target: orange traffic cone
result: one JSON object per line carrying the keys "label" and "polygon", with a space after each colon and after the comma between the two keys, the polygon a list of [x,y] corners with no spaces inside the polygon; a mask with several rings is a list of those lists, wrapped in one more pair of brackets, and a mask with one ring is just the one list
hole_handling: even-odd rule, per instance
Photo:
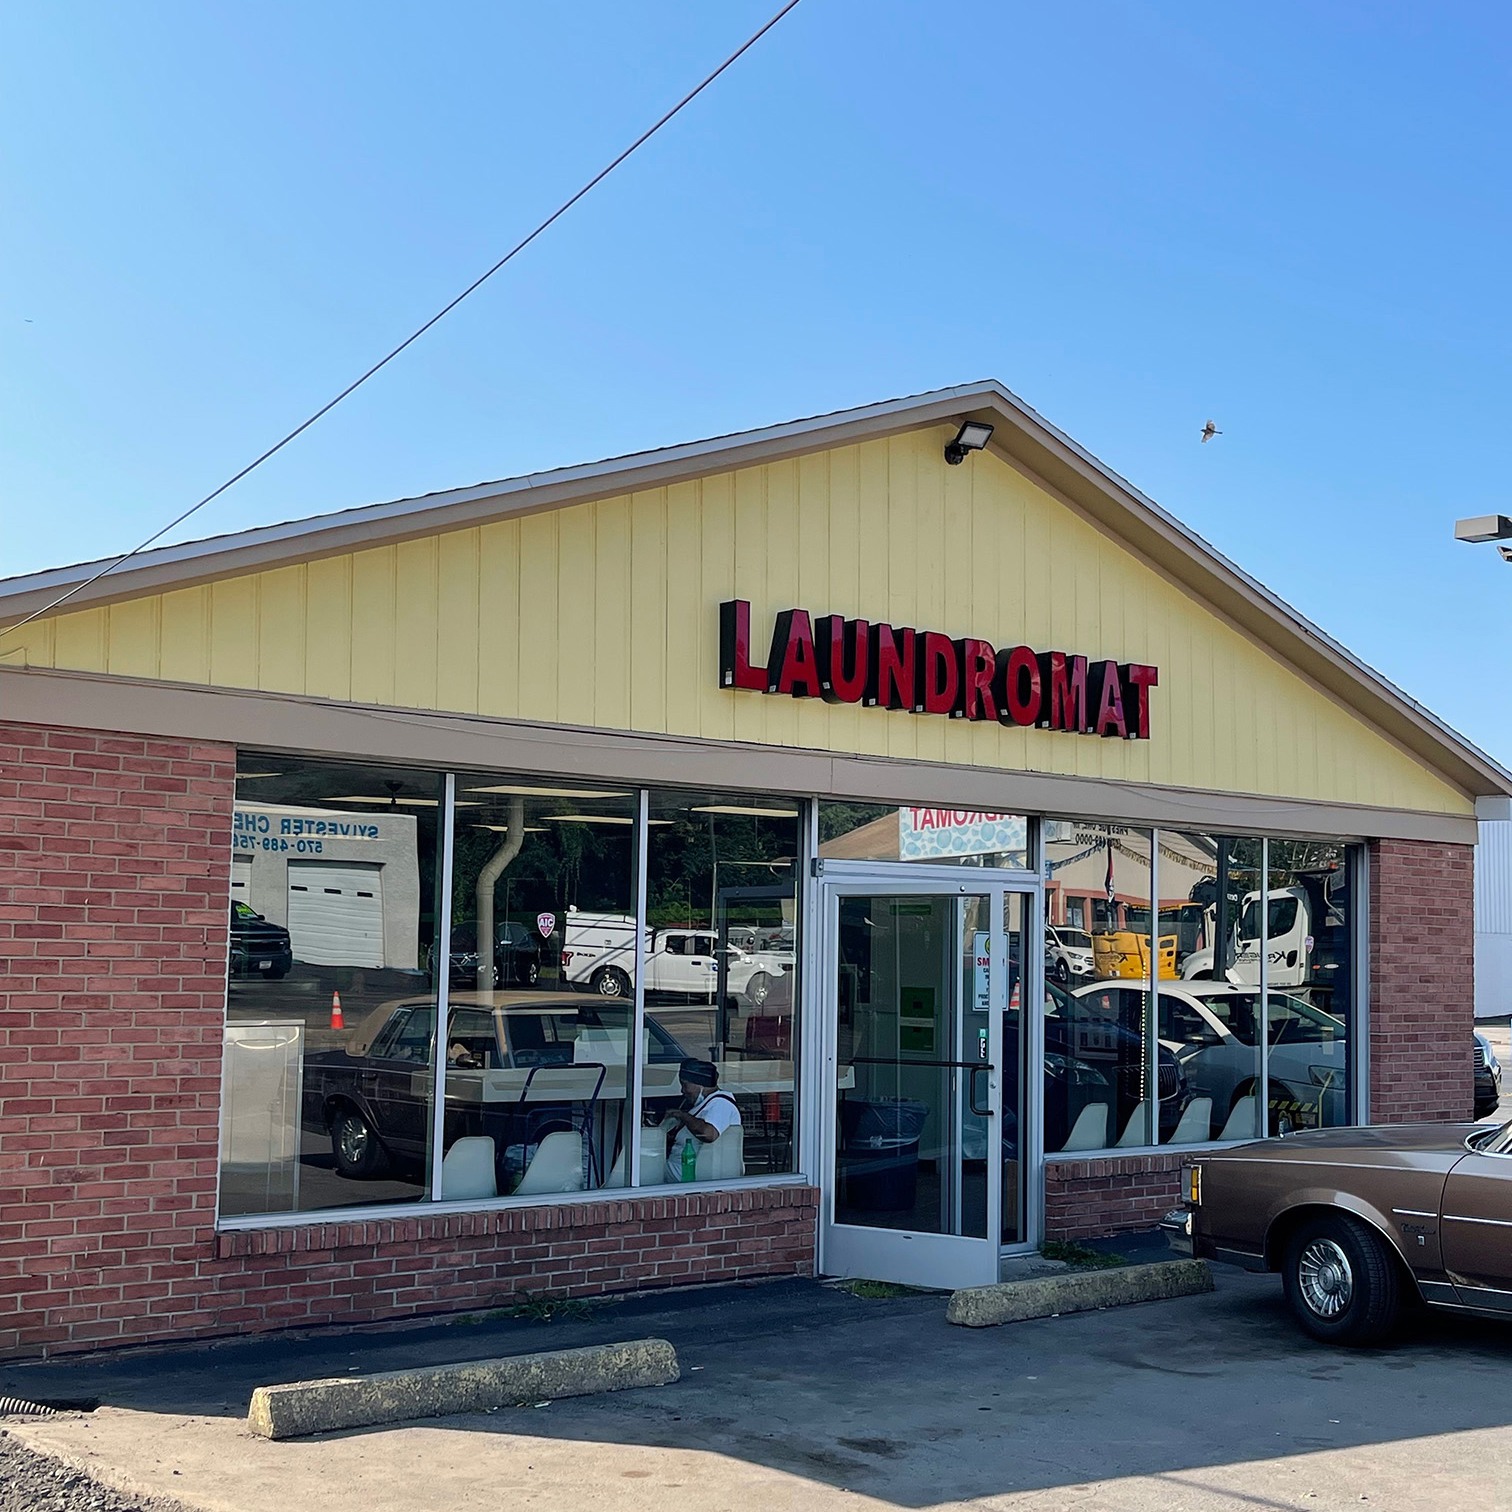
{"label": "orange traffic cone", "polygon": [[331,1030],[344,1030],[344,1020],[339,991],[333,991],[331,1008],[330,1025]]}
{"label": "orange traffic cone", "polygon": [[1015,981],[1012,991],[1009,1004],[1009,1010],[1018,1010],[1021,1006],[1020,983]]}

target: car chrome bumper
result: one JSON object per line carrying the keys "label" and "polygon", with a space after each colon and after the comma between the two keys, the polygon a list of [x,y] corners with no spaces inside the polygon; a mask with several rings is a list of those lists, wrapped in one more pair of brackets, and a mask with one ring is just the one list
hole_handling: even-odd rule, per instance
{"label": "car chrome bumper", "polygon": [[1193,1229],[1193,1213],[1184,1209],[1177,1209],[1167,1214],[1157,1226],[1165,1235],[1169,1246],[1173,1252],[1185,1258],[1193,1258],[1195,1251]]}

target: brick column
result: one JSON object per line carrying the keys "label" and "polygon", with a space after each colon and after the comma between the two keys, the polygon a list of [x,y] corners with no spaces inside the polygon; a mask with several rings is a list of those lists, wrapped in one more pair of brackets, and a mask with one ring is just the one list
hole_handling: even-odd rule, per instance
{"label": "brick column", "polygon": [[1457,844],[1382,840],[1369,846],[1370,1058],[1371,1121],[1380,1123],[1470,1118],[1473,1101],[1474,949],[1473,848]]}
{"label": "brick column", "polygon": [[232,748],[111,733],[0,724],[0,1184],[0,1355],[118,1339],[184,1307],[180,1297],[214,1236],[219,1085],[225,981],[234,755]]}

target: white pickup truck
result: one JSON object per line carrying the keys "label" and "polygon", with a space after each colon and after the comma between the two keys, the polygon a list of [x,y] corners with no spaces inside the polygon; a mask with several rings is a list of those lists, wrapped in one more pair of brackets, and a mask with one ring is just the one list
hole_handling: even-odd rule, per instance
{"label": "white pickup truck", "polygon": [[[562,960],[563,980],[607,998],[630,997],[634,971],[634,919],[629,915],[569,911],[565,921]],[[647,929],[645,945],[645,989],[650,993],[714,1001],[719,991],[720,947],[714,931],[683,928]],[[726,995],[744,998],[754,1009],[763,1006],[774,980],[793,969],[792,952],[750,950],[731,944],[724,946]]]}

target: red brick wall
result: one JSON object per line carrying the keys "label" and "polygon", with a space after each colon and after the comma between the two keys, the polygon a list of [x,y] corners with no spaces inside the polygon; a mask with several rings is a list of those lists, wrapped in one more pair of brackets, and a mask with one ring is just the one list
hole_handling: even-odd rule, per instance
{"label": "red brick wall", "polygon": [[1045,1193],[1045,1236],[1049,1239],[1073,1239],[1150,1229],[1182,1200],[1182,1169],[1194,1160],[1190,1150],[1167,1153],[1093,1159],[1051,1159],[1046,1166]]}
{"label": "red brick wall", "polygon": [[1448,843],[1380,841],[1370,845],[1370,1053],[1371,1121],[1378,1123],[1470,1118],[1473,1100],[1474,950],[1473,849]]}
{"label": "red brick wall", "polygon": [[524,1293],[585,1295],[759,1276],[813,1273],[817,1192],[806,1186],[787,1185],[731,1191],[689,1191],[494,1210],[223,1233],[216,1241],[217,1262],[201,1266],[201,1279],[209,1283],[174,1321],[178,1331],[202,1332],[298,1326],[316,1322],[351,1321],[491,1307]]}
{"label": "red brick wall", "polygon": [[0,724],[0,1191],[0,1352],[13,1353],[69,1340],[121,1338],[141,1329],[208,1245],[214,1210],[234,756],[229,748],[111,734]]}
{"label": "red brick wall", "polygon": [[227,747],[0,723],[0,1212],[0,1358],[161,1339],[486,1307],[524,1291],[588,1293],[813,1269],[815,1193],[799,1186],[728,1193],[662,1194],[594,1203],[215,1234],[218,1119],[235,753]]}

